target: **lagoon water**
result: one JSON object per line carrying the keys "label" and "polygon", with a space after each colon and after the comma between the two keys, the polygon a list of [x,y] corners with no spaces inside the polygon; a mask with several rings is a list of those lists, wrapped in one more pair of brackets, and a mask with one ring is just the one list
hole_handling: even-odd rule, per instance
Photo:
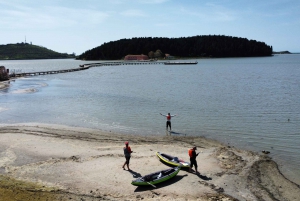
{"label": "lagoon water", "polygon": [[[18,79],[10,82],[10,88],[0,91],[0,123],[12,123],[35,122],[94,128],[122,133],[131,133],[139,135],[165,135],[165,118],[158,113],[165,113],[178,114],[172,120],[173,135],[193,135],[216,139],[231,146],[259,152],[266,150],[271,152],[270,156],[278,163],[281,170],[290,179],[300,185],[300,54],[291,55],[276,55],[271,57],[253,58],[199,59],[197,65],[130,65],[94,67],[87,70],[68,73],[36,76]],[[73,68],[88,62],[69,59],[56,60],[0,61],[0,65],[18,72],[30,72],[53,69],[64,69]]]}

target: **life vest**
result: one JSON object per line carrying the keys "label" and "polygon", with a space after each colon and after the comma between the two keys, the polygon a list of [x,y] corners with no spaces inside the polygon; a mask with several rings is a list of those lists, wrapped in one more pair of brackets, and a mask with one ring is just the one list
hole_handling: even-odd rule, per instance
{"label": "life vest", "polygon": [[167,115],[167,119],[168,121],[171,120],[171,115]]}
{"label": "life vest", "polygon": [[188,153],[190,157],[193,157],[193,149],[189,149]]}

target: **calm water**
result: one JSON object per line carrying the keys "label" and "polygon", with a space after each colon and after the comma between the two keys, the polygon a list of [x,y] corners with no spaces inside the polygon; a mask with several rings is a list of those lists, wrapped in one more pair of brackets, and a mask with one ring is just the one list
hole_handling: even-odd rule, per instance
{"label": "calm water", "polygon": [[[44,75],[14,80],[8,89],[0,91],[0,123],[37,122],[63,124],[73,126],[87,127],[123,133],[132,133],[146,135],[165,135],[165,118],[158,114],[165,113],[178,114],[172,120],[172,129],[177,136],[181,134],[203,136],[221,141],[237,147],[255,151],[269,150],[273,158],[280,166],[284,174],[300,185],[300,59],[300,55],[278,55],[273,57],[255,58],[204,59],[198,61],[198,65],[180,65],[176,66],[158,65],[139,65],[96,67],[84,71],[61,74]],[[0,64],[18,72],[29,72],[53,69],[64,69],[73,68],[88,62],[67,59],[59,60],[1,61]]]}

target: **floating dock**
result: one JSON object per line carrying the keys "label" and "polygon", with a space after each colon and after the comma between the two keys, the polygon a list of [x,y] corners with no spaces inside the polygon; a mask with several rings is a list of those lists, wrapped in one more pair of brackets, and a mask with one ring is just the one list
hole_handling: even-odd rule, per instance
{"label": "floating dock", "polygon": [[166,62],[163,64],[168,65],[194,65],[199,63],[196,61],[194,62]]}

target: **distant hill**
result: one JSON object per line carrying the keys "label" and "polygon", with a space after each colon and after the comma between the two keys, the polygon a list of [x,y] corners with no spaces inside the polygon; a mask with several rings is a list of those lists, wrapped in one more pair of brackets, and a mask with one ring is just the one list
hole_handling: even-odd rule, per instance
{"label": "distant hill", "polygon": [[44,47],[39,46],[26,43],[18,43],[14,44],[0,45],[0,60],[6,60],[35,59],[50,59],[69,58],[75,58],[75,54],[59,53],[48,49]]}
{"label": "distant hill", "polygon": [[200,36],[174,38],[158,38],[146,37],[127,39],[121,39],[117,41],[112,41],[87,51],[77,57],[77,59],[86,60],[112,60],[121,59],[129,54],[140,55],[142,54],[147,55],[151,58],[164,57],[165,54],[169,54],[178,58],[207,57],[247,57],[268,56],[272,56],[272,46],[268,46],[264,42],[260,42],[253,40],[249,40],[245,38],[241,38],[228,36],[208,35]]}

